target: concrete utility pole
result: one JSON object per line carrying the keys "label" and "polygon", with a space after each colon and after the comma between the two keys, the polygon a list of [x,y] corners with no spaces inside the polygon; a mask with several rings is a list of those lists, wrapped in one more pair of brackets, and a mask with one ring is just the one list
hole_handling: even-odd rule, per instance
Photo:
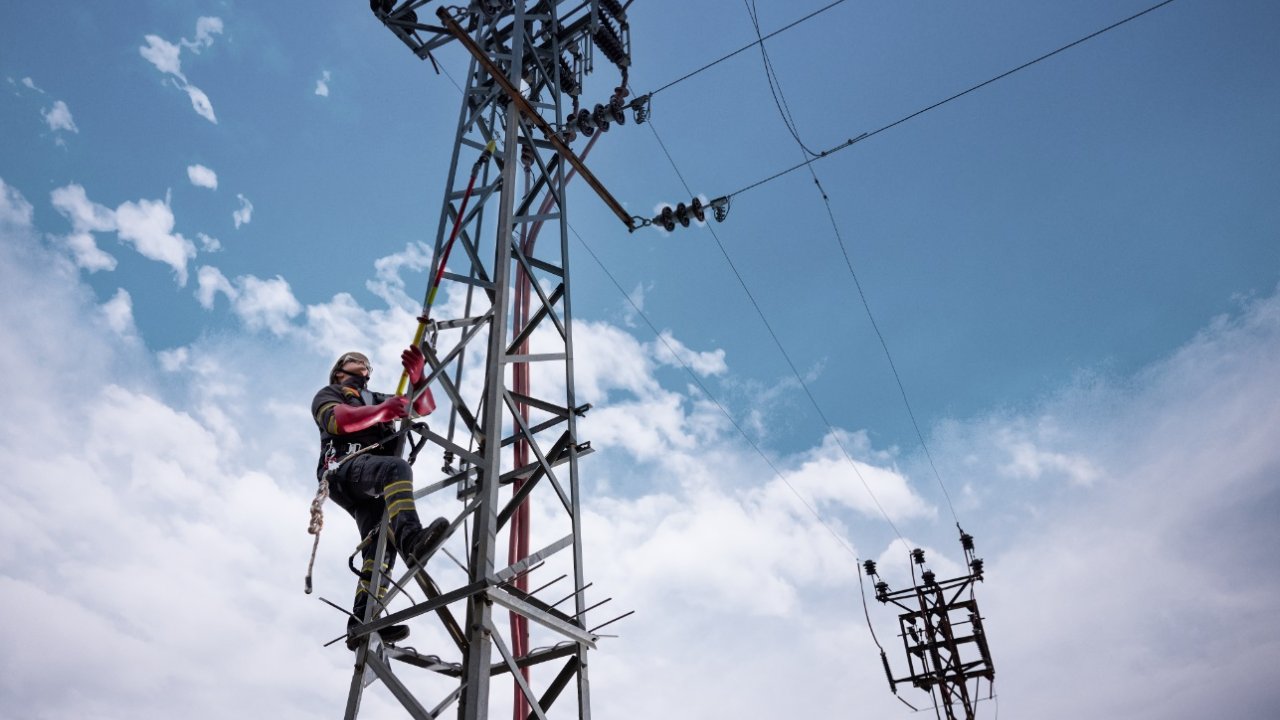
{"label": "concrete utility pole", "polygon": [[[624,6],[616,0],[475,0],[459,7],[423,0],[370,0],[374,15],[420,58],[429,60],[446,45],[460,47],[470,58],[436,238],[434,265],[423,311],[430,317],[420,338],[440,408],[430,418],[431,428],[418,427],[412,456],[443,450],[444,479],[418,489],[416,499],[462,501],[442,549],[391,587],[382,602],[401,594],[410,578],[422,592],[407,609],[381,614],[375,602],[353,635],[360,637],[345,717],[357,718],[365,687],[380,680],[411,718],[435,718],[456,708],[459,719],[479,719],[509,708],[516,720],[555,717],[590,719],[588,653],[599,638],[586,616],[590,609],[583,565],[578,459],[592,450],[577,434],[577,420],[590,409],[575,400],[565,184],[576,173],[619,214],[621,208],[568,147],[578,133],[591,135],[623,120],[629,41]],[[579,107],[584,79],[597,61],[596,50],[622,77],[591,109]],[[377,630],[412,619],[415,649],[382,644]],[[385,522],[370,587],[376,587],[387,546]],[[537,546],[531,550],[531,516],[538,517]],[[495,618],[495,608],[510,615],[506,624]],[[433,307],[439,290],[446,307]]]}

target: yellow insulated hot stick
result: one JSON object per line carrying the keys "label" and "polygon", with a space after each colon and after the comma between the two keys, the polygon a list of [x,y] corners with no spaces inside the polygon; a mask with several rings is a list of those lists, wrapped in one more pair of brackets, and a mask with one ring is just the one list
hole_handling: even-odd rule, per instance
{"label": "yellow insulated hot stick", "polygon": [[[474,165],[449,238],[445,246],[435,275],[432,280],[413,341],[413,346],[420,346],[424,337],[429,313],[433,304],[453,245],[458,235],[464,218],[467,205],[479,173],[488,159],[492,156],[496,149],[496,141],[491,139]],[[408,383],[408,372],[403,370],[396,395],[405,395]]]}

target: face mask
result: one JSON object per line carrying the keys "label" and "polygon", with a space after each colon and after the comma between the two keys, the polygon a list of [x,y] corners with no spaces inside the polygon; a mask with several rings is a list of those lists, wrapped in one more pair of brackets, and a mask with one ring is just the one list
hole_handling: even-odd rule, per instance
{"label": "face mask", "polygon": [[360,375],[352,375],[348,374],[341,382],[342,385],[356,389],[363,390],[367,384],[368,378]]}

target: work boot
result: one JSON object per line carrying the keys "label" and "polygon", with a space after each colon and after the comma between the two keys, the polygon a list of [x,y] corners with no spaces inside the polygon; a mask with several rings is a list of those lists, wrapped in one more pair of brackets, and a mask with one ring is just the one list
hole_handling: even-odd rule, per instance
{"label": "work boot", "polygon": [[403,553],[407,562],[416,566],[421,566],[442,541],[450,523],[444,517],[438,517],[425,527],[418,530],[406,542]]}
{"label": "work boot", "polygon": [[[386,627],[377,632],[385,644],[393,644],[401,641],[409,637],[410,631],[407,625],[399,624]],[[347,648],[354,651],[358,646],[364,636],[356,637],[349,635],[346,641]],[[348,623],[348,634],[357,624],[353,621]]]}

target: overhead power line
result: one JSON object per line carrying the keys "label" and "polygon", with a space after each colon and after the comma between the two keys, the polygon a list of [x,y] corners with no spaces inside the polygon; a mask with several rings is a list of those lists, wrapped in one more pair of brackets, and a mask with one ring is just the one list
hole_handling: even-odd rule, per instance
{"label": "overhead power line", "polygon": [[[827,429],[832,439],[854,471],[860,483],[887,524],[905,545],[907,541],[883,507],[818,403],[778,337],[714,229],[708,227],[718,247],[797,381]],[[752,441],[738,424],[730,417],[733,424],[790,490],[810,512],[854,558],[856,564],[861,565],[861,559],[848,545],[826,522],[811,503],[778,470],[758,446]],[[877,637],[871,620],[861,573],[856,573],[859,583],[860,597],[869,633],[883,657],[884,649]],[[650,120],[649,127],[686,191],[691,193],[689,186],[658,133],[655,124]],[[728,412],[716,401],[717,406],[728,416]],[[693,375],[692,370],[685,365],[686,371]],[[699,380],[697,385],[707,392]]]}
{"label": "overhead power line", "polygon": [[[633,309],[702,392],[722,413],[756,453],[817,521],[854,560],[855,572],[859,582],[860,596],[868,629],[875,645],[884,653],[883,647],[878,639],[870,618],[863,581],[863,574],[856,569],[862,565],[860,556],[846,541],[822,516],[815,507],[789,480],[708,388],[663,335],[572,225],[570,229],[583,247]],[[889,521],[890,526],[897,532],[896,527]]]}
{"label": "overhead power line", "polygon": [[[808,511],[831,535],[841,547],[855,559],[855,566],[859,565],[860,559],[856,552],[835,529],[830,526],[814,506],[788,479],[718,399],[706,386],[692,369],[666,339],[640,307],[625,290],[610,270],[596,254],[572,225],[568,224],[569,229],[623,297],[654,334],[702,392],[720,411],[780,480],[786,485]],[[665,89],[747,49],[761,43],[765,39],[775,36],[845,1],[837,0],[761,38],[758,26],[756,32],[759,39],[693,72],[654,91],[650,95]],[[879,511],[896,535],[905,542],[904,538],[882,507],[855,464],[853,468]],[[684,179],[657,133],[654,127],[649,125],[676,173],[684,184]],[[803,386],[803,382],[772,329],[765,320],[767,328]],[[462,89],[446,68],[442,70],[452,84],[462,93]],[[722,244],[721,249],[736,275],[737,273]],[[750,297],[751,295],[739,273],[738,278]],[[860,589],[862,585],[862,573],[857,573]],[[878,647],[880,642],[875,637],[874,629],[870,631]],[[764,321],[764,315],[757,304],[756,309]],[[865,592],[863,593],[864,614],[866,612]],[[834,434],[832,426],[827,422],[828,429]],[[845,458],[853,462],[846,451]],[[809,394],[810,400],[817,404],[813,397]],[[867,621],[870,628],[870,618],[868,614]],[[685,183],[686,191],[689,186]],[[805,393],[809,392],[805,386]]]}
{"label": "overhead power line", "polygon": [[[914,430],[925,456],[955,521],[959,524],[958,516],[946,486],[939,472],[917,421],[902,380],[884,337],[874,317],[867,298],[853,265],[832,209],[830,198],[810,163],[807,168],[822,199],[836,239],[864,310],[886,357]],[[817,155],[801,141],[795,120],[792,115],[779,79],[761,37],[755,0],[743,0],[760,41],[760,50],[767,80],[777,108],[787,129],[806,158]]]}
{"label": "overhead power line", "polygon": [[732,198],[765,184],[881,133],[1009,76],[1074,47],[1106,33],[1169,4],[1175,0],[1164,0],[1156,4],[1027,62],[912,113],[874,130],[849,139],[826,150],[819,152],[817,157],[810,158],[725,195],[725,197]]}
{"label": "overhead power line", "polygon": [[800,138],[797,126],[772,64],[764,44],[754,0],[743,0],[749,15],[756,34],[767,81],[775,104],[783,122],[790,134],[806,157],[819,155],[809,148]]}
{"label": "overhead power line", "polygon": [[[786,363],[846,460],[853,469],[863,487],[886,522],[900,539],[906,540],[881,504],[837,433],[834,426],[827,417],[772,327],[755,297],[712,226],[707,227],[726,261]],[[658,133],[652,120],[647,124],[688,194],[693,193]]]}
{"label": "overhead power line", "polygon": [[712,67],[741,53],[746,50],[759,44],[765,39],[771,38],[806,21],[842,3],[846,0],[836,0],[827,5],[812,12],[807,15],[792,22],[748,44],[701,67],[646,94],[647,97],[651,97]]}

